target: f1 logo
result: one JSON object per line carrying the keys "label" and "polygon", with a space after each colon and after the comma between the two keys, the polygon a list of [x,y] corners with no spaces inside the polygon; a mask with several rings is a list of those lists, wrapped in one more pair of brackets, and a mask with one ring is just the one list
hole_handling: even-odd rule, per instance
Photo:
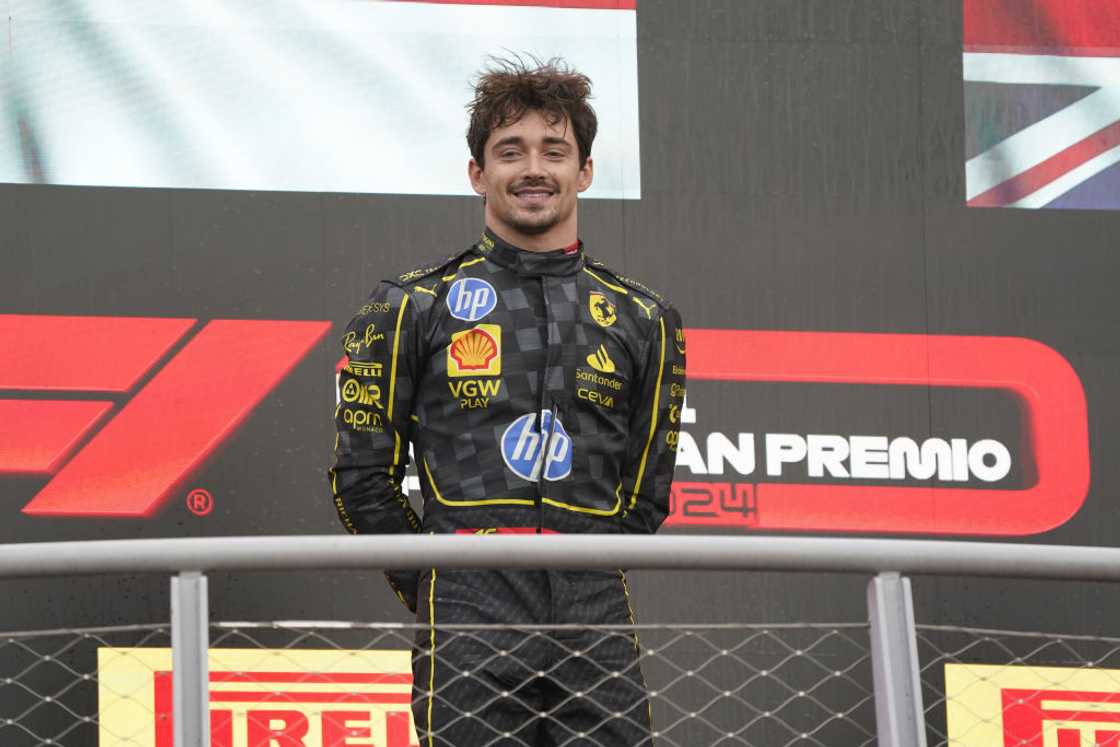
{"label": "f1 logo", "polygon": [[[54,476],[22,510],[29,515],[144,517],[152,515],[170,495],[238,426],[329,330],[329,321],[216,320],[200,324],[194,319],[62,316],[0,315],[0,390],[20,392],[24,398],[0,400],[0,473]],[[114,414],[120,397],[132,395]]]}
{"label": "f1 logo", "polygon": [[[1022,413],[1023,439],[1034,465],[1034,484],[1019,490],[940,487],[765,483],[755,484],[749,527],[779,530],[887,532],[975,535],[1024,535],[1042,532],[1065,523],[1082,505],[1089,489],[1090,459],[1085,395],[1076,372],[1060,354],[1039,342],[1023,338],[929,335],[688,329],[688,376],[690,380],[761,382],[805,382],[997,389],[1014,394]],[[717,516],[695,523],[678,516],[670,517],[669,523],[681,526],[691,523],[743,525],[745,513],[721,507]]]}

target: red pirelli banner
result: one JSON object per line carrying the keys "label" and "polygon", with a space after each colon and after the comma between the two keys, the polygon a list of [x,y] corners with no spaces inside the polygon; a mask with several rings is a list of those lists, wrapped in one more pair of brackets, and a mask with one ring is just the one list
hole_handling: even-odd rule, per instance
{"label": "red pirelli banner", "polygon": [[[341,747],[358,744],[373,744],[386,747],[417,747],[410,708],[412,679],[409,651],[375,650],[309,650],[211,649],[209,654],[211,747],[241,747],[245,745],[298,745],[302,747]],[[104,648],[98,650],[100,747],[173,747],[171,650],[166,648]]]}
{"label": "red pirelli banner", "polygon": [[948,664],[945,669],[948,743],[957,747],[1114,747],[1120,744],[1120,670],[1074,668]]}

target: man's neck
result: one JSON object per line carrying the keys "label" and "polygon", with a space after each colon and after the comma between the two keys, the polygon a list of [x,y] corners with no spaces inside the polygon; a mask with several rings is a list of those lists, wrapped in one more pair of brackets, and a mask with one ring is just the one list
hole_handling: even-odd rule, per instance
{"label": "man's neck", "polygon": [[570,221],[565,225],[559,225],[541,234],[528,234],[518,231],[505,223],[487,216],[486,226],[496,235],[508,244],[520,249],[533,252],[544,252],[565,249],[578,244],[578,233],[575,221]]}

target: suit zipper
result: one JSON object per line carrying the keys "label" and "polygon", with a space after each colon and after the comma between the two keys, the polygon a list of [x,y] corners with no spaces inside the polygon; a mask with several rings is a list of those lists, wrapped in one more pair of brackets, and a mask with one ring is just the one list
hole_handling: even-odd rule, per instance
{"label": "suit zipper", "polygon": [[552,409],[552,418],[547,438],[544,432],[543,414],[546,408],[546,388],[551,357],[550,330],[551,311],[546,280],[548,276],[540,275],[540,281],[545,314],[543,337],[545,345],[545,358],[544,365],[541,371],[539,383],[539,398],[537,416],[538,428],[542,441],[541,446],[540,467],[537,478],[536,503],[537,520],[536,533],[541,535],[543,528],[543,491],[547,470],[547,461],[553,432],[555,431],[557,414],[555,404]]}

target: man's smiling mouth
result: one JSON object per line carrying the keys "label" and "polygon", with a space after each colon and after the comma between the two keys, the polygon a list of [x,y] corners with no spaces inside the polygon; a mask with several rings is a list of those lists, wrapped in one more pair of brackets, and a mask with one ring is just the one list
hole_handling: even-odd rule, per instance
{"label": "man's smiling mouth", "polygon": [[512,191],[513,195],[520,200],[530,202],[542,202],[549,199],[555,195],[555,191],[551,189],[543,187],[521,187]]}

